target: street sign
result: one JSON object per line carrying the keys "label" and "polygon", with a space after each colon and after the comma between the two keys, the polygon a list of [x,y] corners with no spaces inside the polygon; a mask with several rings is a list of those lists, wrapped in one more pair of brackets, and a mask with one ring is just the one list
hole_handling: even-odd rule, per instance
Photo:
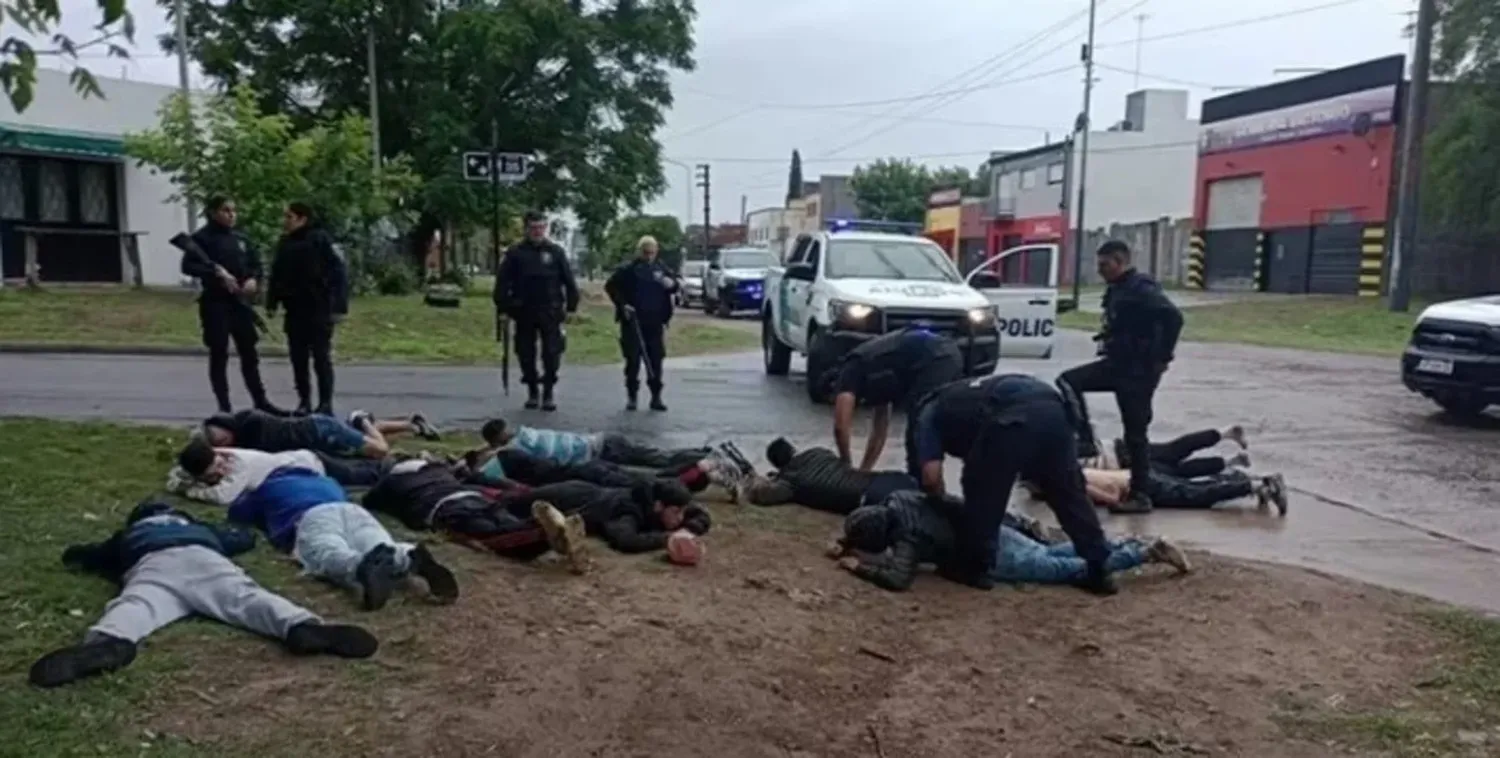
{"label": "street sign", "polygon": [[530,172],[532,156],[524,153],[501,152],[492,154],[487,151],[470,151],[463,154],[463,175],[467,181],[486,182],[494,180],[500,183],[514,183],[524,180]]}

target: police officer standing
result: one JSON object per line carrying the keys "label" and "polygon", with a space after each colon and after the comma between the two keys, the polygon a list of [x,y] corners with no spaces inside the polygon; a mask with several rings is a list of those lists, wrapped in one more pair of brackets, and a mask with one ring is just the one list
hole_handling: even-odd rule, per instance
{"label": "police officer standing", "polygon": [[206,203],[207,224],[192,234],[192,240],[208,257],[207,262],[193,253],[185,253],[180,264],[181,274],[200,279],[199,314],[203,343],[209,352],[209,378],[220,412],[232,412],[227,372],[229,341],[233,340],[240,364],[242,376],[255,408],[275,415],[286,415],[269,401],[259,370],[258,334],[253,311],[247,302],[258,293],[264,265],[248,240],[235,227],[237,216],[234,200],[225,196],[214,196]]}
{"label": "police officer standing", "polygon": [[[579,301],[578,289],[563,248],[547,238],[548,224],[546,215],[532,210],[524,215],[525,238],[506,251],[499,266],[492,298],[499,313],[509,316],[515,325],[516,352],[528,394],[525,408],[556,411],[554,388],[564,344],[562,327],[567,315],[576,312]],[[538,341],[542,352],[543,373],[539,378],[536,366]]]}
{"label": "police officer standing", "polygon": [[870,339],[843,356],[837,368],[833,370],[834,432],[835,445],[843,464],[851,464],[851,430],[856,406],[862,403],[874,407],[871,432],[859,470],[871,472],[882,452],[887,438],[892,405],[899,405],[902,412],[909,412],[922,397],[944,385],[964,377],[963,355],[954,340],[917,325]]}
{"label": "police officer standing", "polygon": [[[1068,370],[1058,377],[1059,386],[1066,384],[1078,397],[1076,419],[1078,437],[1092,446],[1094,437],[1083,395],[1096,392],[1113,392],[1120,411],[1124,440],[1131,476],[1130,497],[1114,511],[1118,513],[1139,513],[1151,510],[1150,499],[1144,494],[1149,488],[1150,464],[1148,431],[1153,415],[1153,396],[1172,358],[1184,322],[1181,313],[1154,279],[1137,271],[1131,263],[1131,251],[1125,243],[1114,240],[1104,243],[1096,253],[1098,271],[1108,284],[1103,300],[1102,330],[1096,337],[1100,359]],[[1085,449],[1087,456],[1098,453]]]}
{"label": "police officer standing", "polygon": [[624,371],[627,394],[627,410],[636,410],[640,383],[639,376],[642,360],[646,362],[648,388],[651,394],[650,409],[654,411],[667,411],[661,397],[665,331],[673,314],[672,296],[679,288],[679,282],[658,259],[659,247],[656,239],[648,235],[642,237],[637,244],[637,257],[614,272],[605,284],[605,291],[616,308],[616,319],[620,329],[620,344],[625,364]]}
{"label": "police officer standing", "polygon": [[295,202],[287,205],[283,220],[284,233],[273,261],[266,299],[267,315],[273,315],[284,304],[286,312],[284,326],[299,404],[296,413],[303,415],[313,412],[310,400],[309,360],[317,376],[318,402],[315,413],[333,415],[334,374],[331,352],[331,343],[335,325],[348,311],[346,267],[335,250],[332,237],[314,221],[312,209],[306,203]]}
{"label": "police officer standing", "polygon": [[918,478],[924,491],[937,496],[945,495],[942,465],[946,454],[962,458],[963,509],[955,515],[960,541],[955,563],[941,569],[949,579],[981,589],[990,589],[998,531],[1018,476],[1037,485],[1088,569],[1079,586],[1097,594],[1112,594],[1117,590],[1105,567],[1110,551],[1092,504],[1087,497],[1084,478],[1078,462],[1076,440],[1061,396],[1053,387],[1029,375],[1007,374],[948,384],[926,398],[908,419],[906,440],[909,475]]}

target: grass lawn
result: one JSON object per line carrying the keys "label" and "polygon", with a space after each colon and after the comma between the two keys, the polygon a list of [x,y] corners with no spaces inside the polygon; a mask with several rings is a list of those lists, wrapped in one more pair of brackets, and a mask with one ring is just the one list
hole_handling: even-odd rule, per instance
{"label": "grass lawn", "polygon": [[[1304,297],[1270,297],[1248,301],[1184,308],[1185,326],[1182,339],[1187,341],[1237,343],[1266,346],[1386,356],[1399,355],[1408,340],[1414,321],[1425,304],[1414,303],[1409,313],[1393,313],[1388,310],[1383,299],[1368,298],[1308,296]],[[1096,330],[1099,325],[1099,314],[1076,311],[1060,315],[1060,325],[1070,328]]]}
{"label": "grass lawn", "polygon": [[[197,347],[201,345],[192,293],[172,290],[57,290],[30,292],[9,288],[0,292],[0,342],[11,343],[168,347]],[[451,364],[494,364],[500,354],[494,335],[493,308],[486,296],[468,296],[458,310],[426,307],[418,295],[406,297],[364,297],[353,300],[350,316],[340,325],[334,342],[339,359]],[[565,360],[574,364],[606,364],[620,360],[617,333],[611,309],[597,296],[589,296],[568,329],[568,351]],[[668,330],[668,355],[686,355],[749,349],[758,344],[758,336],[747,331],[683,319]],[[273,324],[271,333],[263,337],[263,343],[280,348],[283,340],[278,324]]]}
{"label": "grass lawn", "polygon": [[[29,687],[25,672],[40,654],[78,640],[116,591],[106,580],[65,570],[58,559],[65,545],[107,538],[139,498],[158,488],[184,433],[155,428],[0,419],[0,690],[1,756],[172,756],[613,754],[690,755],[681,732],[634,728],[688,713],[695,735],[716,745],[767,746],[790,737],[815,745],[833,723],[859,723],[885,701],[929,708],[913,722],[977,741],[1002,739],[1025,755],[1058,754],[1051,720],[1068,717],[1066,736],[1133,728],[1195,729],[1199,742],[1226,729],[1255,742],[1245,755],[1486,755],[1486,747],[1464,748],[1474,736],[1499,745],[1500,667],[1500,626],[1468,614],[1297,574],[1223,565],[1186,580],[1136,579],[1081,638],[1078,619],[1095,603],[1065,589],[975,593],[928,581],[910,595],[896,597],[846,579],[815,556],[830,521],[808,510],[717,510],[712,563],[688,574],[648,559],[608,556],[608,568],[578,580],[444,545],[434,548],[459,571],[466,593],[458,605],[438,611],[412,593],[399,593],[380,614],[359,613],[348,595],[307,579],[263,542],[239,560],[258,581],[330,619],[364,623],[382,639],[381,653],[371,661],[292,660],[271,643],[208,621],[183,621],[149,637],[135,663],[121,673],[46,692]],[[1061,688],[1042,698],[1091,697],[1090,706],[1038,720],[1022,702],[1031,689],[1051,682]],[[922,754],[927,735],[886,727],[889,755]],[[850,639],[901,653],[879,667],[850,651]],[[1357,616],[1363,647],[1341,646],[1339,627]],[[1011,719],[999,738],[963,733],[996,719]],[[982,656],[1003,638],[1022,649],[1002,660]],[[1399,666],[1392,659],[1384,629],[1401,630]],[[1297,669],[1326,654],[1337,664],[1304,675]],[[928,755],[979,755],[977,742]],[[940,699],[912,682],[952,684]],[[1020,613],[1019,629],[984,632]],[[195,506],[187,510],[216,521],[219,509]],[[1304,584],[1321,587],[1319,600],[1306,599]],[[1203,617],[1177,619],[1176,603]],[[1350,680],[1368,657],[1383,661]],[[1083,638],[1094,652],[1067,653]],[[1226,645],[1215,654],[1192,644]]]}

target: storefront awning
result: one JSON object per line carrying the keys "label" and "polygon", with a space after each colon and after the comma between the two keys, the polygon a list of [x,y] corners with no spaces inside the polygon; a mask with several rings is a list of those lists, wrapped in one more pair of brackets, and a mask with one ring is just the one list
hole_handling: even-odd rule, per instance
{"label": "storefront awning", "polygon": [[26,127],[0,123],[0,150],[17,150],[39,153],[81,156],[110,159],[120,159],[124,154],[124,143],[121,137],[94,133],[39,127]]}

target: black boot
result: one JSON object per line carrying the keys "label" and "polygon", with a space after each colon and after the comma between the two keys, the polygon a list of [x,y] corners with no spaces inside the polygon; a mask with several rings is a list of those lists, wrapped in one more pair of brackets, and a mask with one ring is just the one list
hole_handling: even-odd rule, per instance
{"label": "black boot", "polygon": [[1107,571],[1102,563],[1089,562],[1087,566],[1085,577],[1078,582],[1077,586],[1093,594],[1101,596],[1111,596],[1117,594],[1118,588],[1112,577]]}
{"label": "black boot", "polygon": [[362,559],[356,570],[356,579],[362,590],[362,605],[365,610],[372,611],[382,609],[388,601],[394,589],[397,579],[395,565],[395,548],[390,545],[379,545],[368,552]]}
{"label": "black boot", "polygon": [[284,641],[285,646],[291,654],[304,656],[326,654],[344,658],[359,659],[371,657],[378,650],[378,641],[371,633],[361,627],[349,625],[328,625],[313,621],[296,625],[289,630]]}
{"label": "black boot", "polygon": [[34,686],[45,688],[58,687],[88,677],[121,669],[129,665],[135,658],[137,650],[135,643],[106,635],[99,635],[97,639],[78,645],[57,650],[38,659],[30,669],[29,679]]}
{"label": "black boot", "polygon": [[541,410],[550,412],[558,409],[554,400],[554,392],[552,384],[547,384],[543,386],[541,405]]}
{"label": "black boot", "polygon": [[230,399],[227,395],[215,397],[219,413],[233,413],[233,408],[232,403]]}
{"label": "black boot", "polygon": [[444,603],[454,602],[459,597],[459,588],[454,574],[447,568],[438,563],[425,545],[419,545],[410,554],[411,573],[420,577],[427,583],[429,591],[434,598]]}
{"label": "black boot", "polygon": [[254,408],[269,415],[281,417],[289,417],[291,414],[287,411],[274,405],[266,396],[262,395],[254,401]]}
{"label": "black boot", "polygon": [[661,396],[662,389],[659,385],[651,388],[651,399],[649,407],[653,411],[663,412],[668,410],[667,406],[663,403]]}
{"label": "black boot", "polygon": [[524,404],[524,408],[534,410],[539,407],[538,388],[535,384],[529,384],[527,399]]}
{"label": "black boot", "polygon": [[638,387],[627,386],[627,401],[625,409],[628,411],[636,411],[638,407]]}
{"label": "black boot", "polygon": [[292,415],[298,417],[304,417],[312,414],[311,406],[309,401],[303,398],[292,412]]}

